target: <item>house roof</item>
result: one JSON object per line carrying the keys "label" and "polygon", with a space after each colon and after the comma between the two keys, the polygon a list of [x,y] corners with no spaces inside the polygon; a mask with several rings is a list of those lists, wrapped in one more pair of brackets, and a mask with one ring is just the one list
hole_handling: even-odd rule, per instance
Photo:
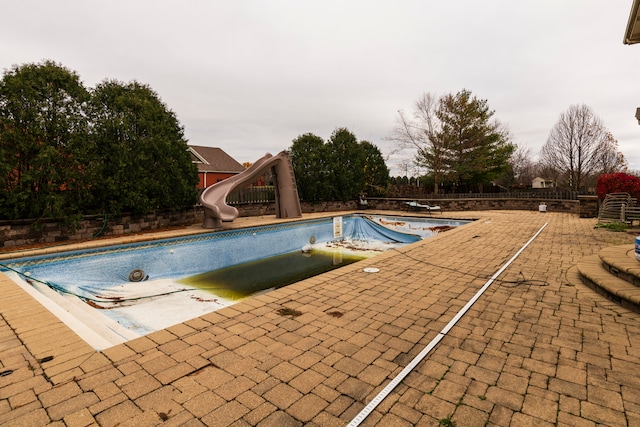
{"label": "house roof", "polygon": [[189,145],[189,150],[191,154],[193,163],[197,164],[199,172],[239,173],[244,171],[245,167],[234,159],[221,149],[216,147],[210,147]]}
{"label": "house roof", "polygon": [[631,8],[630,14],[624,39],[624,44],[631,44],[640,43],[640,0],[633,0]]}

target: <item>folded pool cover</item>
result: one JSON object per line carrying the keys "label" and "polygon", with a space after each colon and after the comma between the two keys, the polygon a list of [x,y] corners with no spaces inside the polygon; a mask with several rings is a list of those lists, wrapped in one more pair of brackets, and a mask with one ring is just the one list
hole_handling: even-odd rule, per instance
{"label": "folded pool cover", "polygon": [[360,241],[378,241],[386,243],[401,243],[406,244],[415,242],[421,240],[420,236],[412,234],[408,234],[392,230],[381,225],[365,217],[357,217],[350,221],[345,222],[344,233],[346,239]]}

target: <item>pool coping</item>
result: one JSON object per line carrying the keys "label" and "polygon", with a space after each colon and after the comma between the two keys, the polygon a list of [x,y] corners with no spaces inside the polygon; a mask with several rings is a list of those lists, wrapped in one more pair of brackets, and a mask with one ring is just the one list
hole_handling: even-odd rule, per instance
{"label": "pool coping", "polygon": [[363,215],[374,215],[381,214],[386,215],[390,212],[394,212],[393,216],[419,217],[437,220],[445,220],[449,219],[473,221],[477,218],[433,217],[432,215],[400,211],[384,211],[380,210],[362,211],[357,210],[353,211],[329,212],[305,214],[300,218],[291,218],[283,219],[272,216],[241,217],[232,222],[223,223],[223,227],[215,230],[202,228],[200,222],[183,228],[157,232],[151,231],[142,233],[75,242],[71,241],[58,243],[39,248],[0,252],[0,261],[17,258],[29,257],[74,251],[100,248],[110,246],[116,246],[195,235],[215,233],[259,226],[311,220],[358,214]]}

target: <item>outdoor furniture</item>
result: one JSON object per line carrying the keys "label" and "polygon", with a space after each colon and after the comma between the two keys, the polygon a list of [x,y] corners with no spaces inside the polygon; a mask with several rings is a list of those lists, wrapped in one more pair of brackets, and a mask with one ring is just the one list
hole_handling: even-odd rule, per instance
{"label": "outdoor furniture", "polygon": [[440,206],[431,206],[427,204],[421,204],[415,201],[411,202],[405,202],[408,206],[415,209],[416,211],[425,210],[429,212],[436,211],[442,213]]}
{"label": "outdoor furniture", "polygon": [[631,223],[640,219],[640,214],[636,201],[629,193],[623,192],[606,194],[604,201],[600,205],[598,216],[598,223],[620,222],[627,223]]}
{"label": "outdoor furniture", "polygon": [[362,195],[359,197],[358,204],[358,208],[361,209],[368,209],[369,207],[368,201]]}

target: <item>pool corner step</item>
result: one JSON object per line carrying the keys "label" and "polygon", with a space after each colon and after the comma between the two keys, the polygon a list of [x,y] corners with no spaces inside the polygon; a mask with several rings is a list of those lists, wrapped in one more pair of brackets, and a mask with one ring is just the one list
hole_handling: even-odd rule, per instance
{"label": "pool corner step", "polygon": [[636,261],[629,258],[627,254],[629,245],[624,245],[619,247],[604,248],[599,254],[588,256],[580,260],[576,266],[582,282],[600,294],[626,308],[640,313],[640,287],[632,283],[638,278],[633,270],[637,269]]}

